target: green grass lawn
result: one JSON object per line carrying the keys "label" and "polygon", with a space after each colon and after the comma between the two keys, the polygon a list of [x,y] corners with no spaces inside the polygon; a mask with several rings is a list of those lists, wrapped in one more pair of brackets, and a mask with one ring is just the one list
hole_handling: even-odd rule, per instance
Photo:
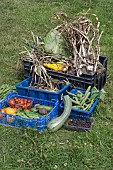
{"label": "green grass lawn", "polygon": [[70,18],[72,18],[79,12],[83,10],[88,10],[90,7],[90,12],[98,15],[100,23],[100,29],[104,31],[101,41],[101,56],[108,56],[108,60],[107,81],[105,86],[105,90],[107,93],[104,103],[99,103],[93,115],[95,118],[95,123],[91,132],[72,132],[66,131],[63,127],[58,131],[52,134],[51,134],[46,131],[42,134],[34,130],[17,129],[9,127],[0,126],[0,170],[55,170],[53,169],[62,170],[113,170],[113,0],[43,0],[1,0],[0,3],[0,71],[0,86],[4,83],[9,83],[10,85],[14,85],[22,80],[23,76],[21,73],[16,71],[16,64],[19,57],[19,53],[23,50],[21,41],[23,37],[29,39],[31,36],[31,31],[38,35],[45,36],[48,31],[56,26],[51,19],[55,12],[62,11],[67,13]]}

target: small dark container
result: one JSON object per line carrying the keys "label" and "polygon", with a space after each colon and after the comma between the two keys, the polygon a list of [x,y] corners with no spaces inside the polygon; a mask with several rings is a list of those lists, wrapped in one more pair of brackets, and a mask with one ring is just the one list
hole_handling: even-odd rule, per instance
{"label": "small dark container", "polygon": [[94,123],[94,119],[92,116],[91,118],[87,120],[85,119],[73,119],[75,118],[71,119],[68,119],[65,124],[64,127],[65,125],[65,129],[72,131],[87,131],[91,130]]}

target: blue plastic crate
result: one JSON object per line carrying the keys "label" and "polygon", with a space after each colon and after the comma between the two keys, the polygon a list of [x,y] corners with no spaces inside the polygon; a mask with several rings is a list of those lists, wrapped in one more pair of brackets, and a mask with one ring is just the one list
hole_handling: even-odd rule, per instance
{"label": "blue plastic crate", "polygon": [[[89,119],[89,118],[93,112],[95,108],[98,103],[98,99],[96,99],[88,111],[80,110],[82,109],[77,109],[73,108],[71,109],[70,118],[83,119]],[[70,92],[70,93],[74,94],[78,93],[76,92],[79,91],[83,93],[85,93],[85,90],[72,89]],[[61,110],[65,109],[64,108],[64,104],[65,103],[61,102],[60,107]]]}
{"label": "blue plastic crate", "polygon": [[36,98],[50,100],[52,99],[59,100],[59,103],[62,99],[62,96],[66,94],[66,90],[69,90],[70,84],[66,85],[64,84],[60,84],[59,89],[60,90],[56,92],[45,90],[41,90],[34,88],[29,88],[30,83],[31,81],[31,77],[30,77],[26,79],[16,85],[17,90],[19,95],[27,96]]}
{"label": "blue plastic crate", "polygon": [[8,104],[8,100],[15,97],[21,98],[28,99],[33,101],[33,107],[36,104],[46,105],[49,106],[53,106],[53,108],[47,115],[39,117],[40,118],[26,118],[19,116],[8,114],[7,114],[0,112],[0,124],[8,126],[11,126],[17,128],[31,128],[36,129],[40,131],[44,131],[47,127],[48,122],[52,120],[54,118],[58,116],[58,101],[53,100],[53,101],[44,100],[35,98],[28,97],[20,95],[17,94],[19,93],[14,92],[10,92],[4,99],[0,101],[0,109],[10,106]]}

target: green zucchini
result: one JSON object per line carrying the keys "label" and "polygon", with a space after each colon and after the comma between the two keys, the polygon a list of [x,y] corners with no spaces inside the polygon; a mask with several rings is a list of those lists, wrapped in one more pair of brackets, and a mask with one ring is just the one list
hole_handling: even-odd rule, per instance
{"label": "green zucchini", "polygon": [[62,114],[58,117],[54,119],[48,123],[47,128],[50,132],[52,132],[56,131],[62,127],[62,126],[68,118],[70,114],[72,106],[72,103],[70,97],[67,95],[66,94],[63,98],[64,104],[64,110]]}

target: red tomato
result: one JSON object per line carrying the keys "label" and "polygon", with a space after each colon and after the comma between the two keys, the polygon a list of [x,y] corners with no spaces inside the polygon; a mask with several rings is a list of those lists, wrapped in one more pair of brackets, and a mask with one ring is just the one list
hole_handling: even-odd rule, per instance
{"label": "red tomato", "polygon": [[27,105],[25,103],[22,107],[23,109],[27,109]]}
{"label": "red tomato", "polygon": [[20,103],[20,105],[24,105],[25,104],[23,100],[21,100]]}
{"label": "red tomato", "polygon": [[28,100],[26,98],[24,101],[26,105]]}
{"label": "red tomato", "polygon": [[10,107],[15,107],[15,100],[14,99],[10,99],[9,102]]}
{"label": "red tomato", "polygon": [[17,103],[15,106],[16,109],[20,108],[20,107]]}
{"label": "red tomato", "polygon": [[15,97],[14,100],[16,104],[18,102],[18,98]]}
{"label": "red tomato", "polygon": [[29,100],[27,100],[27,103],[31,103],[31,101]]}

